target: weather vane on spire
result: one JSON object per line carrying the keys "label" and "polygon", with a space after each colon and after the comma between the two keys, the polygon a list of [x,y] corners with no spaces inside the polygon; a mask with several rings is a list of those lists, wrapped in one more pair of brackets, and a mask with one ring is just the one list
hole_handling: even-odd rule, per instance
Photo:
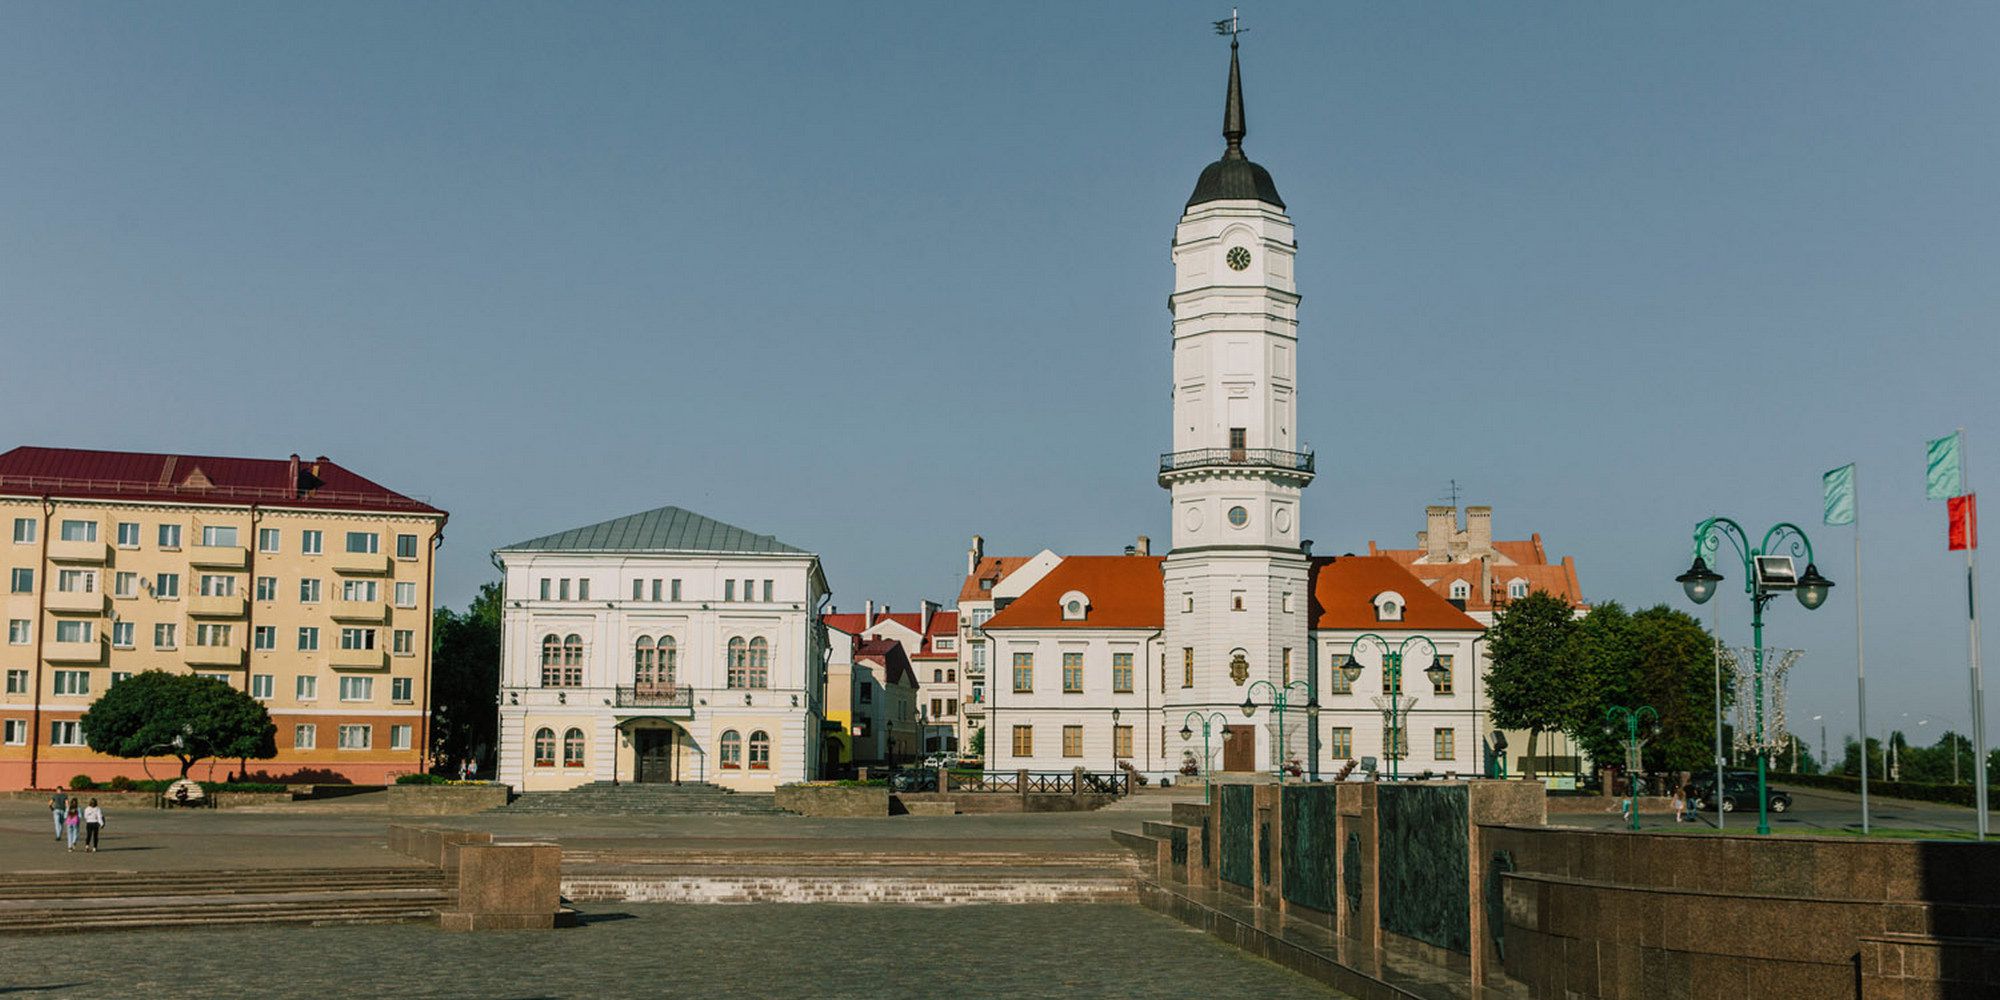
{"label": "weather vane on spire", "polygon": [[1245,30],[1240,25],[1240,18],[1236,8],[1232,8],[1231,17],[1213,22],[1215,30],[1218,35],[1225,35],[1231,38],[1232,49],[1237,43],[1237,36]]}

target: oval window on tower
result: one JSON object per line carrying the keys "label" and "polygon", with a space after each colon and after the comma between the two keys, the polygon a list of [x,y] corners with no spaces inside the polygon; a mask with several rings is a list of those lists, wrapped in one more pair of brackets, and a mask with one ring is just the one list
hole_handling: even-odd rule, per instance
{"label": "oval window on tower", "polygon": [[1231,525],[1240,528],[1246,525],[1248,517],[1247,510],[1242,506],[1234,506],[1229,509],[1227,516]]}

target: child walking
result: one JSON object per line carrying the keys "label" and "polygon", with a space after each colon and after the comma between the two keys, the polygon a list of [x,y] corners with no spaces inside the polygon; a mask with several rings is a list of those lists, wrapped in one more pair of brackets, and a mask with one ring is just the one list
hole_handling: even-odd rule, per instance
{"label": "child walking", "polygon": [[96,799],[92,798],[82,812],[82,819],[85,831],[85,850],[94,853],[98,851],[99,836],[105,822],[104,814]]}
{"label": "child walking", "polygon": [[75,798],[68,800],[64,821],[67,843],[66,851],[74,852],[80,829],[81,819],[79,807]]}

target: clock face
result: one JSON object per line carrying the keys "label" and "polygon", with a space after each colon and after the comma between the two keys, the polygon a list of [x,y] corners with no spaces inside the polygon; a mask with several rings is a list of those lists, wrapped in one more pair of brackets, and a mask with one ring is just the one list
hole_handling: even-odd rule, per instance
{"label": "clock face", "polygon": [[1248,268],[1251,261],[1251,253],[1246,247],[1236,246],[1227,251],[1226,260],[1229,267],[1237,271],[1242,271]]}

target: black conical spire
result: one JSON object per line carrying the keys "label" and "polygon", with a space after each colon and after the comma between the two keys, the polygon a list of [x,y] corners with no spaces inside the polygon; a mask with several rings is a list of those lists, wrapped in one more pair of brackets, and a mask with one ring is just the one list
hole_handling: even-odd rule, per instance
{"label": "black conical spire", "polygon": [[1232,36],[1231,53],[1223,134],[1227,144],[1224,159],[1244,159],[1241,145],[1247,130],[1243,103],[1237,42]]}

